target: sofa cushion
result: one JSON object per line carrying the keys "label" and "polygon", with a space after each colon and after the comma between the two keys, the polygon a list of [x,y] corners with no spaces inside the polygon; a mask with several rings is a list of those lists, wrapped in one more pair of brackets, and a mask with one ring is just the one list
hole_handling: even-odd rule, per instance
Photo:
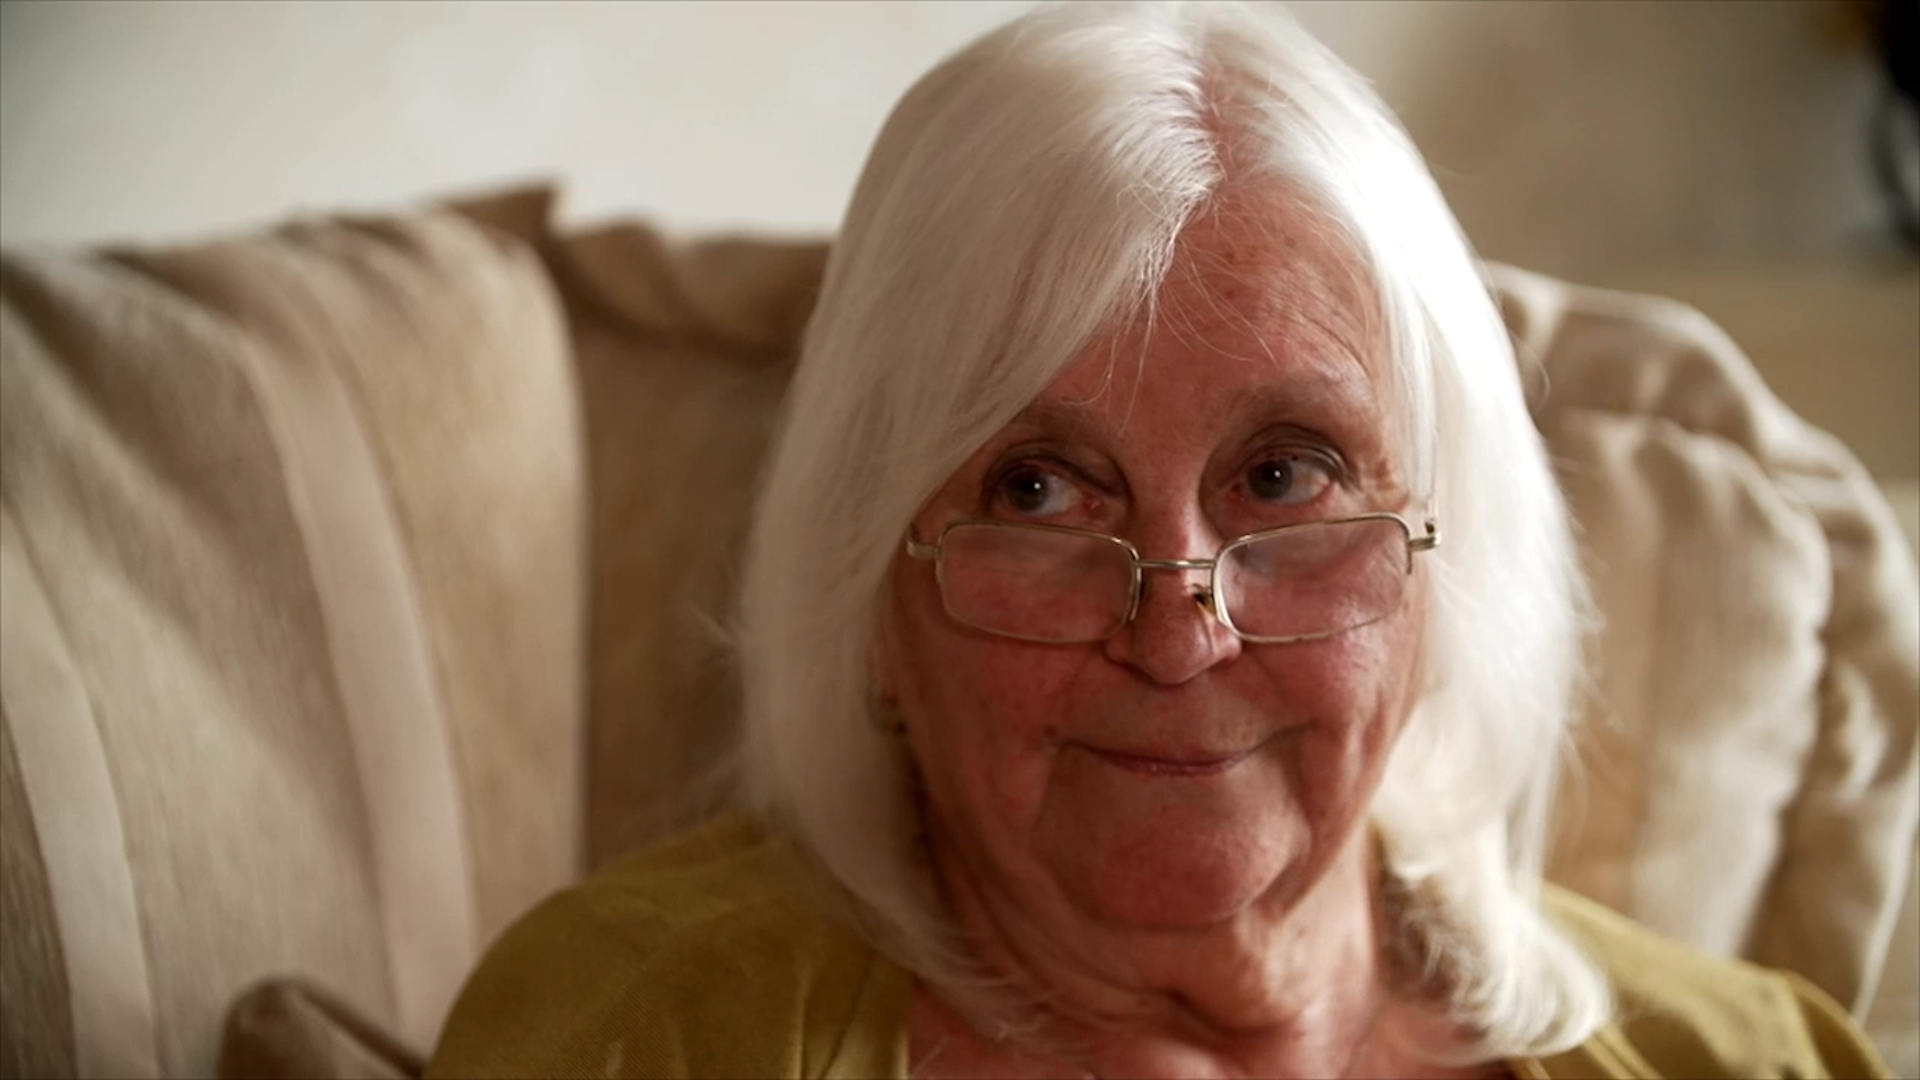
{"label": "sofa cushion", "polygon": [[8,910],[0,993],[64,1024],[0,1008],[6,1052],[84,1075],[206,1075],[213,1071],[222,1015],[241,988],[268,973],[300,971],[425,1045],[478,950],[497,928],[578,871],[582,510],[575,393],[561,313],[539,261],[515,240],[449,212],[390,221],[314,222],[200,247],[138,252],[12,254],[0,266],[0,569],[5,591],[0,677],[7,807],[5,886],[42,902]]}
{"label": "sofa cushion", "polygon": [[707,815],[729,798],[725,768],[740,710],[727,627],[757,474],[791,371],[794,346],[810,312],[828,248],[822,242],[716,238],[684,240],[637,222],[562,234],[550,223],[551,196],[537,189],[459,203],[460,211],[542,249],[566,304],[584,410],[592,535],[589,670],[588,851],[595,864]]}
{"label": "sofa cushion", "polygon": [[1553,877],[1663,932],[1709,950],[1797,971],[1865,1017],[1887,962],[1909,971],[1920,959],[1910,953],[1888,960],[1914,849],[1920,778],[1920,588],[1895,515],[1868,474],[1837,440],[1800,420],[1770,392],[1734,343],[1698,313],[1674,302],[1573,287],[1502,267],[1492,277],[1522,359],[1535,381],[1535,413],[1572,504],[1603,625],[1594,646],[1588,722],[1561,800]]}

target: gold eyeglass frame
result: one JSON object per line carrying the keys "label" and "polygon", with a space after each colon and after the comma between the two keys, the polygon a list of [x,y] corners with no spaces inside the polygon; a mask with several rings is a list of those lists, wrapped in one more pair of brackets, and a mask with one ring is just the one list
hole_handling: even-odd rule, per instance
{"label": "gold eyeglass frame", "polygon": [[[1388,519],[1400,526],[1406,536],[1407,574],[1411,575],[1414,555],[1439,547],[1441,535],[1436,519],[1427,518],[1424,533],[1416,536],[1411,525],[1400,514],[1377,512],[1340,518],[1298,523],[1241,535],[1224,543],[1212,559],[1141,559],[1138,548],[1124,538],[1094,531],[1046,524],[968,519],[947,524],[931,544],[908,535],[904,543],[905,553],[915,559],[934,562],[943,605],[949,616],[974,629],[1010,639],[1043,644],[1083,644],[1108,640],[1135,619],[1144,591],[1144,570],[1205,571],[1210,575],[1206,590],[1192,594],[1196,602],[1239,639],[1255,644],[1284,644],[1325,638],[1374,623],[1395,611],[1398,605],[1360,624],[1307,634],[1272,636],[1248,634],[1234,625],[1222,598],[1221,563],[1232,549],[1293,532],[1325,526],[1350,524]],[[1130,600],[1125,614],[1105,636],[1097,638],[1066,640],[1022,635],[986,628],[959,618],[947,604],[944,571],[944,544],[949,533],[964,527],[985,527],[1061,534],[1110,542],[1126,552],[1131,562]]]}

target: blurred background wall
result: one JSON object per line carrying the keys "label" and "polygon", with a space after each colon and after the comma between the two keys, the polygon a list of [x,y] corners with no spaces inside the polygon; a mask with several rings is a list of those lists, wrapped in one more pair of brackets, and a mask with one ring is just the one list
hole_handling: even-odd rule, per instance
{"label": "blurred background wall", "polygon": [[[870,140],[898,94],[937,57],[1029,5],[1016,2],[905,3],[95,2],[8,0],[0,5],[0,242],[161,241],[263,223],[292,212],[397,206],[432,195],[548,175],[563,180],[568,218],[644,215],[681,230],[829,231],[839,218]],[[1835,0],[1584,2],[1414,2],[1288,3],[1302,21],[1371,79],[1408,124],[1483,254],[1578,279],[1679,293],[1728,323],[1783,393],[1817,422],[1854,421],[1850,441],[1883,475],[1920,475],[1920,443],[1910,421],[1920,389],[1920,299],[1892,244],[1866,162],[1866,127],[1879,82],[1870,53]],[[1805,349],[1851,332],[1843,348]],[[1861,426],[1859,409],[1886,414]]]}

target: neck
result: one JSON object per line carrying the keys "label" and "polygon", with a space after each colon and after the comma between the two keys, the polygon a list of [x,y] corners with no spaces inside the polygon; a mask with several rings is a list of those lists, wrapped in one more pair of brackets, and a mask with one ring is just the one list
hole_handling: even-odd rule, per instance
{"label": "neck", "polygon": [[[1013,1053],[1056,1062],[1068,1074],[1342,1076],[1379,1057],[1371,1051],[1390,997],[1378,934],[1379,870],[1372,844],[1358,831],[1304,892],[1284,895],[1278,887],[1229,918],[1207,926],[1174,930],[1119,927],[1078,919],[1060,903],[1017,905],[982,885],[935,836],[935,864],[952,910],[976,957],[1019,996],[1036,1004],[1040,1023]],[[916,1004],[915,1040],[949,1045],[972,1030],[924,993],[927,1014]]]}

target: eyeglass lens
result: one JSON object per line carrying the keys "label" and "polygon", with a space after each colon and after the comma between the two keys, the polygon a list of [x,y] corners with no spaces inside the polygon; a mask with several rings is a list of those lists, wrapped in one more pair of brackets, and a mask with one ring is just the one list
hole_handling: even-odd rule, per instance
{"label": "eyeglass lens", "polygon": [[1046,641],[1071,642],[1101,640],[1118,630],[1130,608],[1133,576],[1131,556],[1122,545],[1103,537],[990,526],[964,525],[948,530],[942,545],[941,586],[948,611],[956,620],[986,631]]}
{"label": "eyeglass lens", "polygon": [[1369,519],[1357,521],[1321,523],[1234,545],[1223,556],[1221,584],[1225,609],[1237,629],[1247,636],[1277,638],[1306,637],[1339,632],[1377,620],[1398,606],[1407,577],[1408,559],[1405,529],[1395,520]]}

